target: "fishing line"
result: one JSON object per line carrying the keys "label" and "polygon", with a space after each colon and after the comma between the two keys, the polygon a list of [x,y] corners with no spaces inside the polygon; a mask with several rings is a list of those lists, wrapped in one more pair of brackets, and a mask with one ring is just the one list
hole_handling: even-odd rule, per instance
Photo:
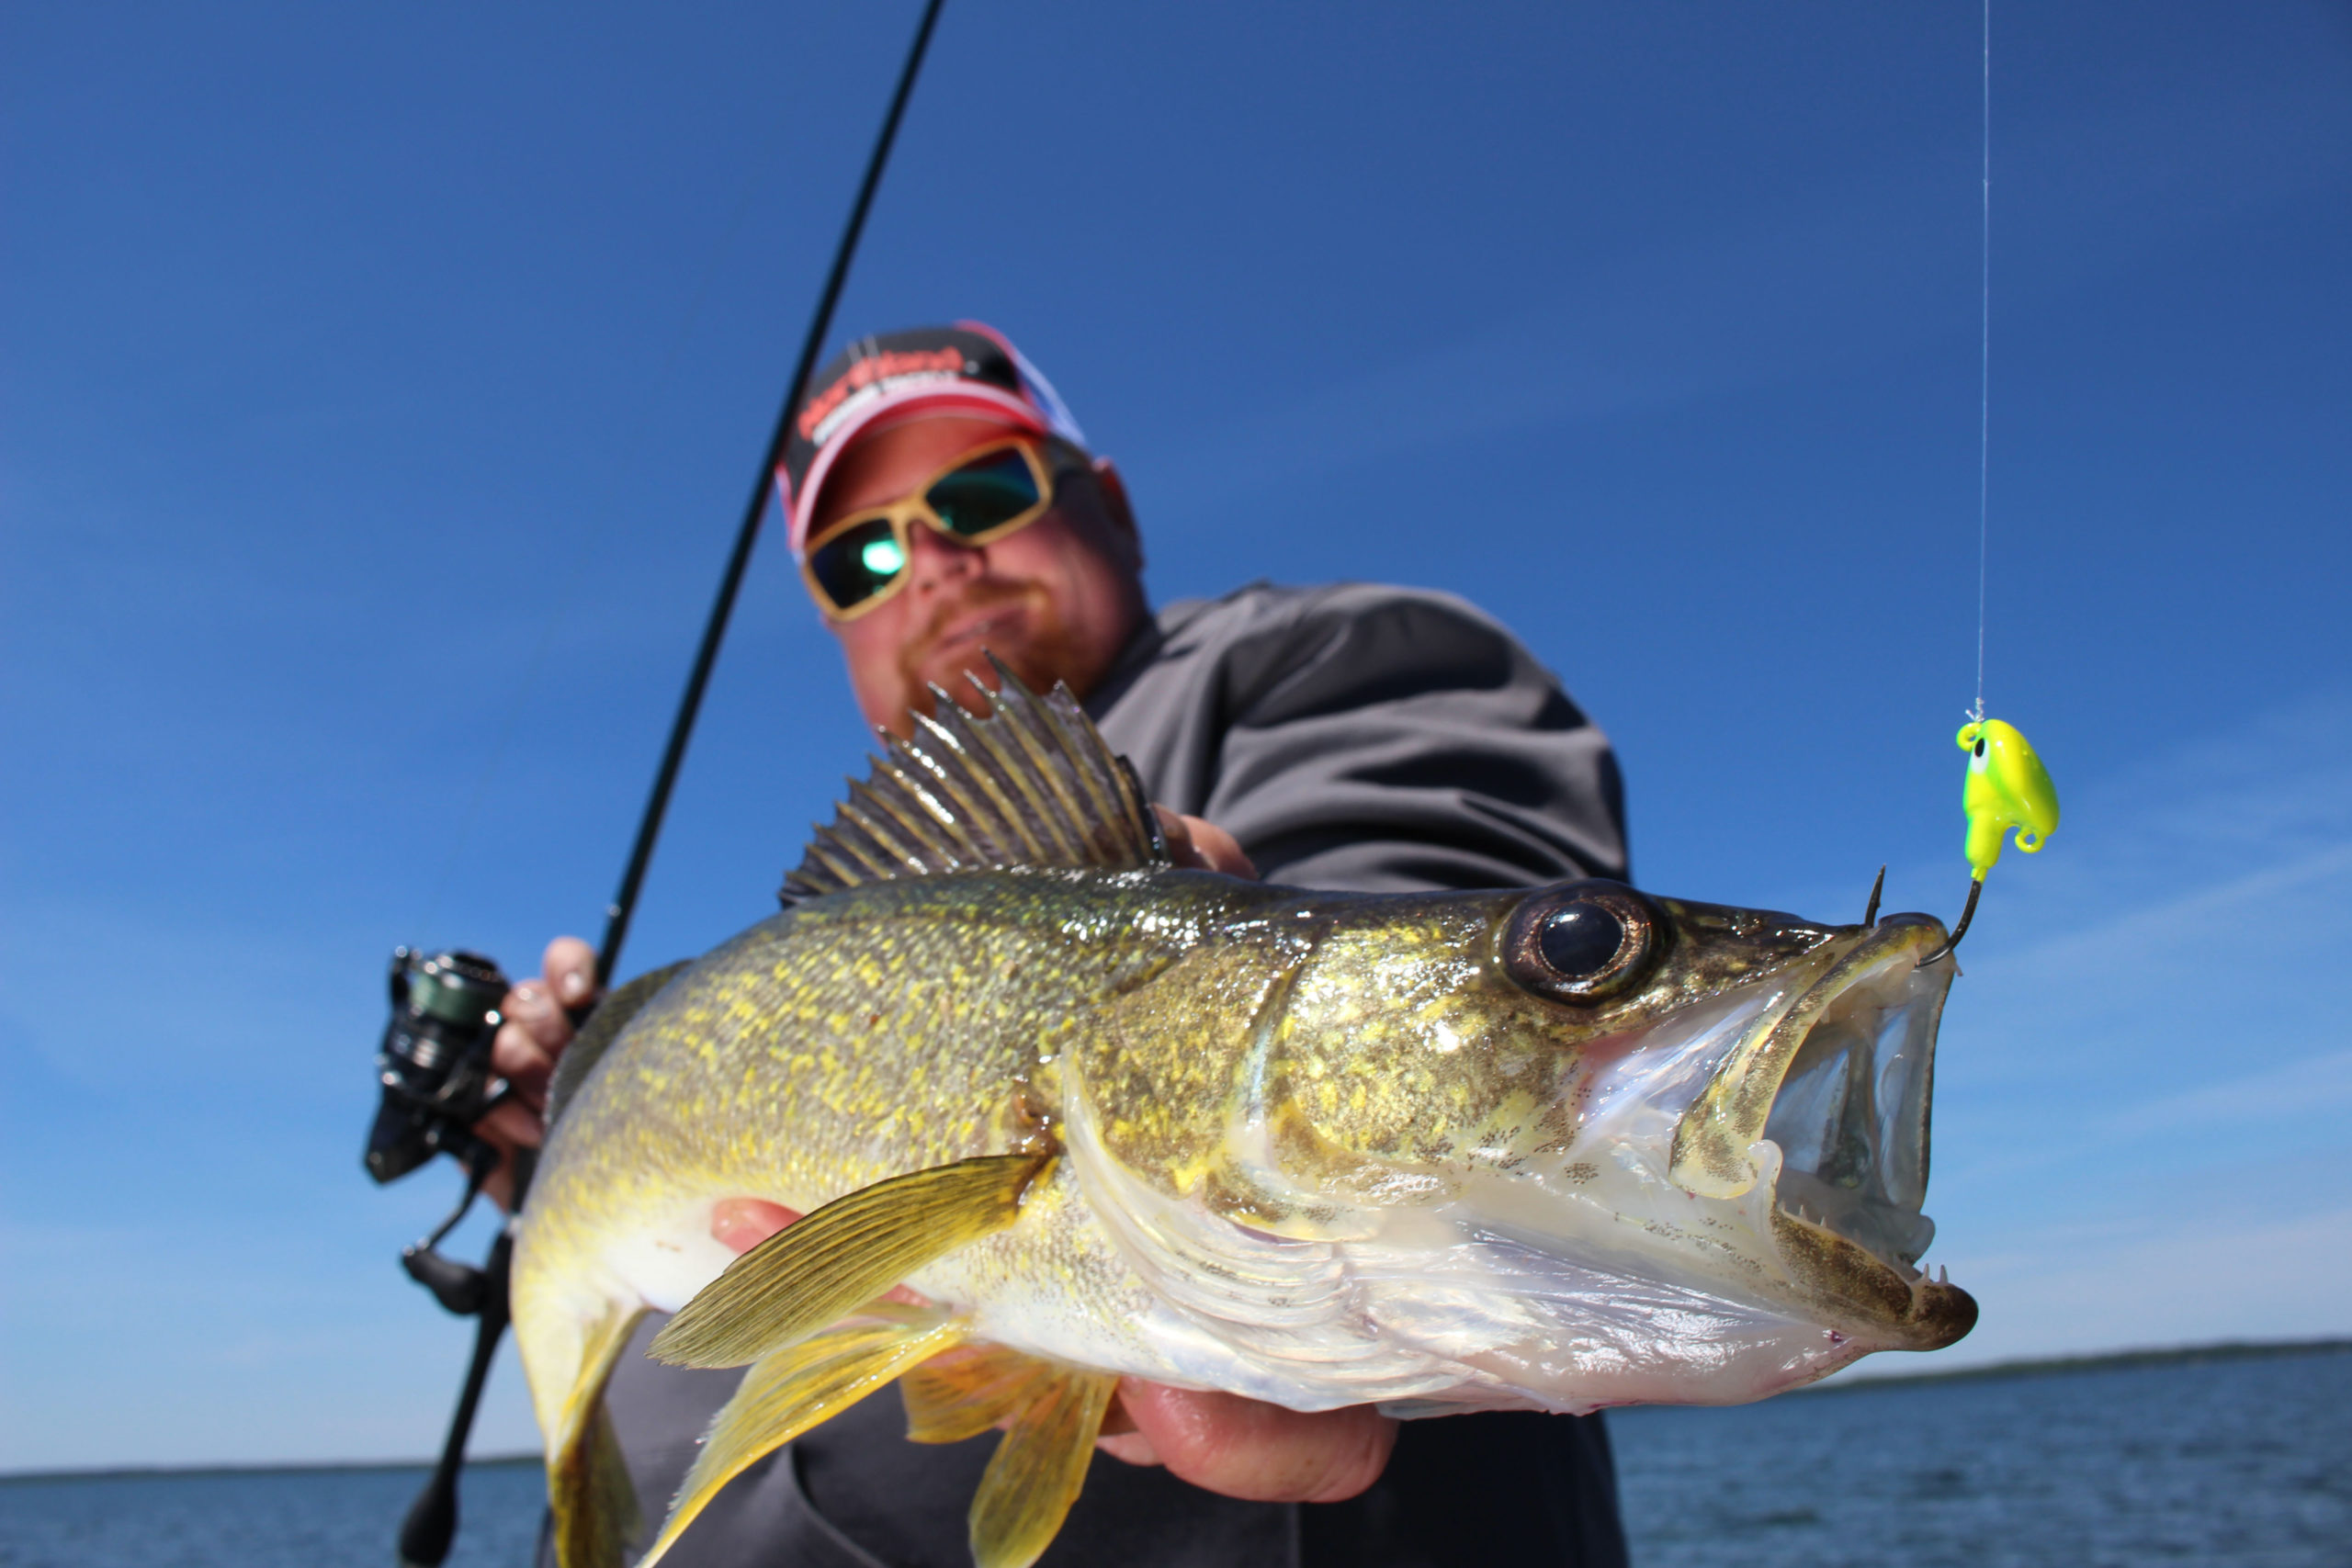
{"label": "fishing line", "polygon": [[[1919,960],[1922,966],[1948,959],[1968,931],[1975,914],[1986,873],[1998,862],[2007,834],[2022,852],[2038,853],[2059,823],[2060,808],[2054,785],[2034,749],[2012,725],[1985,717],[1984,687],[1989,525],[1990,203],[1990,0],[1984,0],[1982,23],[1980,272],[1980,430],[1976,699],[1955,739],[1969,758],[1962,801],[1969,827],[1963,851],[1973,872],[1965,905],[1944,942]],[[1870,910],[1874,916],[1878,898],[1874,889]]]}
{"label": "fishing line", "polygon": [[1990,0],[1984,0],[1983,10],[1981,130],[1982,162],[1980,248],[1980,489],[1975,702],[1970,716],[1981,723],[1984,717],[1984,661],[1989,505],[1990,194]]}

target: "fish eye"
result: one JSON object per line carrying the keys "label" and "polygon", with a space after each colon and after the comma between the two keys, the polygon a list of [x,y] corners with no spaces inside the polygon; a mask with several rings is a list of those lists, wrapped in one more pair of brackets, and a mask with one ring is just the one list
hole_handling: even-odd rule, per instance
{"label": "fish eye", "polygon": [[1548,966],[1562,978],[1579,979],[1597,974],[1611,962],[1625,940],[1625,924],[1613,911],[1595,902],[1581,899],[1554,909],[1537,927],[1536,942]]}
{"label": "fish eye", "polygon": [[1515,910],[1503,933],[1504,967],[1515,981],[1535,992],[1565,1002],[1591,1003],[1608,999],[1637,983],[1650,970],[1657,947],[1658,922],[1647,900],[1623,884],[1597,879],[1563,885],[1532,895]]}

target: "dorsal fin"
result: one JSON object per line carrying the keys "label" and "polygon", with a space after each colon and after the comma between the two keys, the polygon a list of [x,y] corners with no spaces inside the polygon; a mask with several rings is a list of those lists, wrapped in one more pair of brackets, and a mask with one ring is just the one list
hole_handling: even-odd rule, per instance
{"label": "dorsal fin", "polygon": [[935,716],[917,716],[911,741],[883,733],[884,749],[865,783],[853,780],[831,825],[817,828],[804,859],[784,884],[786,902],[876,881],[1005,867],[1136,868],[1170,863],[1159,823],[1129,763],[1111,750],[1065,685],[1040,698],[991,654],[986,654],[1001,685],[994,694],[973,674],[966,677],[992,711],[980,717],[934,686]]}

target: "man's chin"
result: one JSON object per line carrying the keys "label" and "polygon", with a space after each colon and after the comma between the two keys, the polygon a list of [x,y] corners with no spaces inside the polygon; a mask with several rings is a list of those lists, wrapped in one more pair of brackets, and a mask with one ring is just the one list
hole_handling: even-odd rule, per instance
{"label": "man's chin", "polygon": [[991,654],[1034,691],[1048,691],[1057,682],[1082,679],[1082,672],[1071,669],[1056,638],[1034,635],[1032,626],[998,627],[986,639],[964,640],[925,653],[909,663],[910,684],[921,700],[929,698],[929,687],[934,684],[968,707],[979,702],[971,688],[974,680],[993,693],[998,682],[988,659]]}

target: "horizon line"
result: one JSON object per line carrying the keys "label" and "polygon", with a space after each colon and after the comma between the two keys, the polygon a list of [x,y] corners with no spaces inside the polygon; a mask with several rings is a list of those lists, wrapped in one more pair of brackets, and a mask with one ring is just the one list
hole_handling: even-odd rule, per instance
{"label": "horizon line", "polygon": [[[1792,1394],[1841,1394],[1904,1385],[2092,1371],[2225,1360],[2352,1352],[2352,1335],[2293,1340],[2222,1340],[2165,1348],[2129,1348],[2099,1353],[2018,1359],[1977,1366],[1876,1376],[1860,1375],[1789,1391]],[[41,1471],[0,1471],[0,1486],[54,1482],[170,1477],[193,1479],[215,1476],[429,1471],[437,1461],[430,1457],[406,1460],[358,1460],[334,1461],[239,1461],[78,1467]],[[469,1457],[469,1469],[544,1463],[541,1452],[518,1451]],[[1658,1404],[1616,1407],[1622,1410],[1711,1408],[1706,1406]]]}

